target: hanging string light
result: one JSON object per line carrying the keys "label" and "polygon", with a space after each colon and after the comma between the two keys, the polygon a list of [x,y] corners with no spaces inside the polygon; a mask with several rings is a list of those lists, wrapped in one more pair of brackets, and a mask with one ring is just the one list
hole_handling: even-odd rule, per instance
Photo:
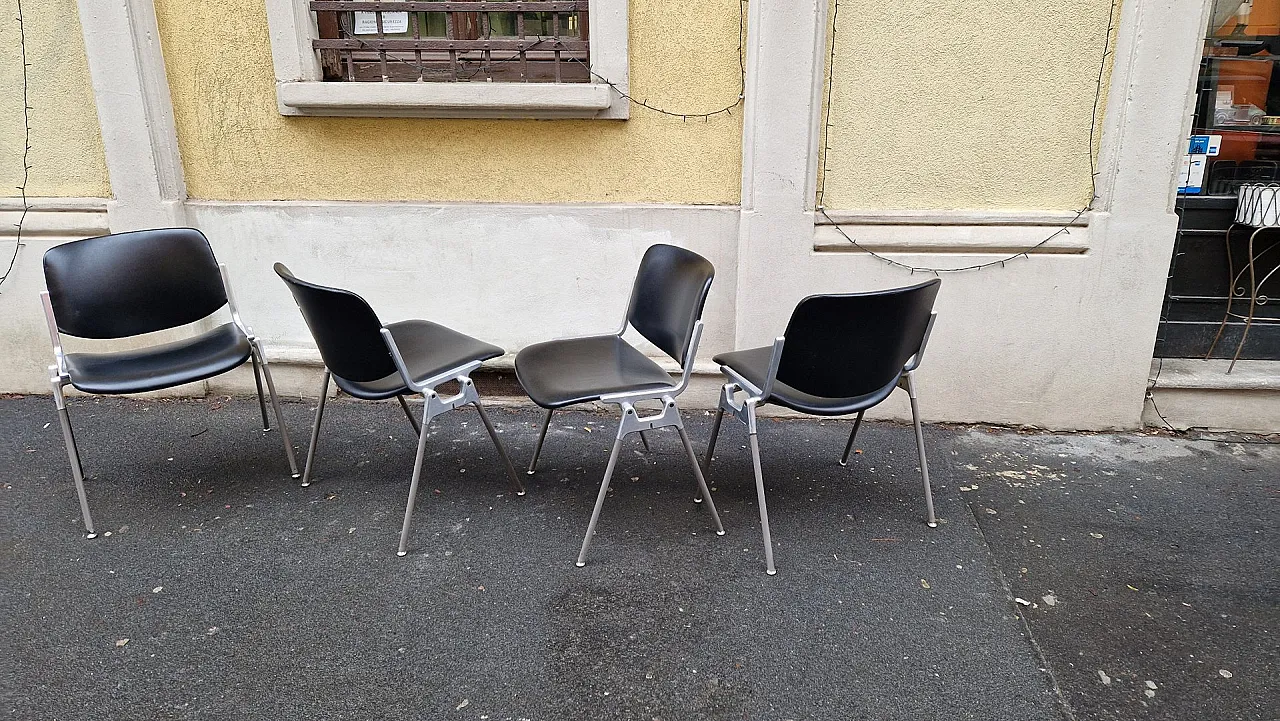
{"label": "hanging string light", "polygon": [[840,3],[836,0],[833,13],[831,46],[828,64],[826,109],[824,120],[824,142],[820,164],[817,208],[824,218],[842,237],[859,250],[885,263],[912,272],[924,272],[936,275],[980,270],[997,266],[1003,268],[1008,262],[1021,258],[1029,259],[1029,253],[1041,248],[1060,235],[1069,234],[1071,226],[1076,224],[1093,206],[1097,199],[1097,162],[1094,152],[1097,136],[1100,104],[1103,93],[1103,82],[1109,57],[1112,51],[1111,45],[1118,0],[1112,0],[1109,11],[1108,23],[1095,85],[1087,150],[1090,172],[1090,199],[1086,205],[1074,213],[1073,217],[1036,244],[999,259],[961,267],[939,268],[911,265],[880,254],[861,244],[828,215],[824,203],[828,157],[830,149],[830,118]]}

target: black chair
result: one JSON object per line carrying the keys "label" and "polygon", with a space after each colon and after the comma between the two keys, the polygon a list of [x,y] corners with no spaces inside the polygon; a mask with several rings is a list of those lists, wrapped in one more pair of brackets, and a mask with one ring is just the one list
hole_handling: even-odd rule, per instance
{"label": "black chair", "polygon": [[[301,484],[308,487],[331,377],[341,391],[361,400],[397,399],[419,438],[398,551],[404,557],[426,448],[427,428],[433,418],[470,403],[474,405],[504,464],[516,494],[526,493],[481,402],[470,374],[487,360],[503,355],[503,349],[426,320],[410,320],[384,325],[365,300],[350,291],[314,284],[296,278],[284,264],[276,263],[273,269],[287,284],[316,342],[325,365],[320,394]],[[421,423],[412,414],[403,395],[422,394],[424,401]],[[441,398],[435,388],[450,381],[458,382],[458,394]]]}
{"label": "black chair", "polygon": [[[519,352],[514,362],[518,380],[534,402],[547,410],[528,473],[534,472],[554,409],[594,401],[619,405],[623,416],[576,565],[583,566],[625,437],[631,433],[666,427],[676,428],[694,469],[697,485],[708,506],[720,536],[724,531],[674,399],[687,387],[703,326],[700,318],[715,272],[710,262],[696,253],[672,245],[652,245],[644,254],[634,283],[628,310],[620,329],[614,334],[555,340],[529,346]],[[629,326],[682,366],[680,382],[621,337]],[[663,408],[653,415],[640,416],[635,404],[657,400]]]}
{"label": "black chair", "polygon": [[836,416],[858,413],[840,462],[845,465],[865,411],[886,399],[895,388],[904,388],[909,394],[926,502],[928,526],[936,528],[936,524],[913,373],[919,365],[936,315],[931,312],[941,281],[936,279],[912,287],[864,293],[808,296],[794,310],[784,336],[776,337],[772,346],[720,354],[714,358],[729,381],[724,385],[704,462],[709,469],[723,416],[727,410],[748,428],[768,574],[776,573],[757,436],[756,408],[768,402],[817,416]]}
{"label": "black chair", "polygon": [[[88,537],[96,537],[83,483],[83,472],[62,388],[67,385],[94,394],[130,394],[165,389],[222,374],[252,360],[264,430],[271,430],[261,383],[264,376],[293,477],[299,474],[262,345],[240,318],[234,303],[226,267],[217,263],[206,237],[195,229],[177,228],[136,231],[91,238],[55,246],[44,254],[44,272],[48,290],[41,294],[55,356],[55,365],[50,366],[51,382]],[[133,350],[109,353],[64,353],[60,334],[89,339],[119,339],[180,327],[209,317],[226,305],[232,321],[188,339]]]}

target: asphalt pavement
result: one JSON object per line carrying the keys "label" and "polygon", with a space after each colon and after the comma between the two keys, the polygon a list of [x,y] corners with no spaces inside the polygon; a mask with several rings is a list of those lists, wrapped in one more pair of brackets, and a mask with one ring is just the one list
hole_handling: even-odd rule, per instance
{"label": "asphalt pavement", "polygon": [[[760,434],[779,574],[766,576],[745,429],[726,419],[709,479],[727,534],[717,537],[705,505],[693,504],[693,471],[675,432],[650,433],[652,452],[628,438],[586,567],[574,565],[617,425],[612,416],[584,410],[557,414],[526,496],[513,495],[478,416],[466,408],[434,422],[407,557],[395,556],[416,438],[396,404],[331,401],[310,488],[290,478],[277,431],[262,433],[253,399],[147,400],[77,398],[70,401],[99,538],[86,540],[53,405],[48,397],[0,397],[0,606],[4,619],[0,706],[14,719],[865,719],[1278,719],[1280,445],[1200,440],[1149,434],[1032,434],[981,428],[926,427],[940,527],[926,527],[912,431],[907,425],[865,423],[848,467],[836,463],[850,425],[847,421],[767,420]],[[541,415],[531,407],[490,410],[517,467],[529,462]],[[313,405],[291,401],[283,408],[302,462]],[[685,413],[690,435],[701,452],[712,420],[702,411]]]}

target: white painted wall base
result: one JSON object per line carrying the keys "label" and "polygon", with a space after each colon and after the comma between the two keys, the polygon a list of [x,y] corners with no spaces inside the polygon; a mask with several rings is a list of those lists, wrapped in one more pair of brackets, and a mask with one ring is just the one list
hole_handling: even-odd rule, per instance
{"label": "white painted wall base", "polygon": [[[270,266],[282,260],[303,278],[353,289],[365,296],[386,321],[427,317],[504,346],[510,353],[492,364],[509,371],[515,350],[545,339],[616,329],[625,308],[635,267],[646,246],[661,241],[688,247],[709,257],[719,270],[704,317],[707,325],[696,376],[681,405],[689,409],[714,408],[722,380],[710,358],[719,351],[763,343],[782,331],[796,301],[807,293],[865,290],[921,280],[862,254],[817,252],[812,215],[797,212],[791,225],[731,207],[442,205],[391,203],[251,203],[189,202],[183,212],[209,236],[220,261],[227,263],[243,315],[266,344],[278,387],[285,397],[314,398],[318,388],[321,361],[295,303]],[[1152,419],[1141,417],[1150,348],[1129,300],[1140,282],[1144,294],[1156,293],[1163,275],[1139,273],[1160,252],[1126,249],[1128,237],[1172,235],[1173,216],[1160,216],[1137,230],[1116,234],[1106,214],[1094,214],[1089,225],[1071,229],[1084,252],[1039,254],[993,271],[946,277],[938,305],[940,317],[919,375],[923,416],[928,421],[981,422],[1060,429],[1128,428]],[[43,285],[40,257],[54,243],[107,232],[107,202],[100,200],[36,201],[17,266],[0,299],[0,392],[46,393],[50,351],[37,297]],[[1167,360],[1155,398],[1176,425],[1262,431],[1278,428],[1274,364],[1241,364],[1230,377],[1211,363],[1194,367],[1237,384],[1203,398],[1209,382]],[[252,374],[246,369],[168,392],[164,395],[253,394]],[[890,225],[895,241],[909,245],[944,232],[982,239],[984,230],[979,218],[970,225]],[[987,258],[962,246],[893,256],[919,264],[957,265]],[[869,415],[874,419],[909,420],[905,395],[899,393]],[[738,264],[739,218],[760,226],[747,229],[755,261],[744,268]],[[17,211],[0,202],[0,222]],[[163,336],[165,340],[198,330],[193,327]],[[69,341],[69,350],[95,346]]]}
{"label": "white painted wall base", "polygon": [[738,208],[726,206],[433,205],[402,203],[250,203],[190,202],[187,217],[209,237],[219,261],[228,265],[239,309],[248,324],[272,350],[314,348],[311,337],[285,284],[271,271],[274,262],[284,262],[299,278],[353,290],[366,298],[385,323],[414,317],[431,319],[513,351],[530,344],[558,337],[616,331],[625,312],[634,275],[644,249],[655,243],[671,243],[703,254],[718,270],[704,315],[707,326],[699,358],[732,348]]}
{"label": "white painted wall base", "polygon": [[[18,252],[13,270],[0,288],[0,393],[50,393],[48,366],[55,361],[39,297],[45,286],[43,272],[43,256],[46,249],[62,243],[107,232],[107,200],[95,198],[33,198],[28,200],[32,208],[23,222],[22,246]],[[7,255],[16,240],[16,225],[22,213],[20,198],[0,198],[0,251]]]}
{"label": "white painted wall base", "polygon": [[1230,375],[1226,371],[1230,362],[1225,360],[1157,359],[1151,366],[1151,389],[1142,418],[1146,426],[1167,427],[1166,422],[1177,430],[1195,428],[1263,433],[1280,433],[1280,361],[1239,361]]}

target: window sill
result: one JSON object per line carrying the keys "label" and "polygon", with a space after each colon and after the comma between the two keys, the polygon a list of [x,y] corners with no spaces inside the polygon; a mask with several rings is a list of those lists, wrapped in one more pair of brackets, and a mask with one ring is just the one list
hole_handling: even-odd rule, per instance
{"label": "window sill", "polygon": [[[298,81],[277,83],[277,97],[280,114],[291,116],[424,117],[431,118],[619,118],[617,111],[611,112],[613,91],[608,85],[593,83],[385,83]],[[625,120],[625,104],[621,118]]]}

